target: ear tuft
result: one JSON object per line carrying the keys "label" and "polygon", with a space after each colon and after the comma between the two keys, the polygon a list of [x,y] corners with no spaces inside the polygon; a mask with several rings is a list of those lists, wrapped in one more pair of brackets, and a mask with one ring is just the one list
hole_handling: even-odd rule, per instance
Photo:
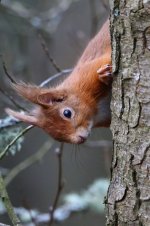
{"label": "ear tuft", "polygon": [[5,110],[8,115],[12,116],[17,119],[24,122],[34,125],[37,125],[38,123],[37,118],[35,116],[27,115],[23,112],[17,112],[12,110],[8,108],[5,109]]}
{"label": "ear tuft", "polygon": [[67,95],[66,91],[62,90],[58,90],[53,88],[43,88],[29,84],[26,84],[22,82],[17,84],[12,84],[13,87],[17,92],[20,95],[33,103],[40,105],[44,107],[51,105],[54,103],[58,102],[62,102],[67,96]]}
{"label": "ear tuft", "polygon": [[29,84],[26,84],[22,82],[16,84],[12,84],[13,89],[15,89],[18,94],[28,100],[36,104],[38,104],[37,101],[37,97],[41,92],[42,88],[40,88],[40,87]]}

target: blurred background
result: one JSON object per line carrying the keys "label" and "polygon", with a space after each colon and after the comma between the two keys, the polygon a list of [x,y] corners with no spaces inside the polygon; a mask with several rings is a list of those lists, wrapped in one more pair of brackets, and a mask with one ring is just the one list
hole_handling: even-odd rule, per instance
{"label": "blurred background", "polygon": [[[76,63],[87,44],[90,40],[100,28],[109,15],[109,3],[105,0],[43,0],[24,0],[20,1],[10,0],[1,0],[0,9],[0,56],[0,89],[1,93],[0,98],[0,119],[4,119],[6,116],[4,109],[7,107],[15,108],[11,101],[4,94],[5,91],[21,104],[28,108],[28,103],[23,102],[13,91],[10,87],[9,81],[3,70],[2,58],[5,62],[8,72],[13,75],[15,79],[36,84],[39,84],[49,77],[57,73],[55,69],[48,59],[43,49],[39,37],[40,33],[46,43],[50,54],[62,70],[72,68]],[[55,142],[46,134],[40,129],[34,128],[25,135],[20,150],[13,155],[10,152],[0,163],[1,169],[7,173],[25,159],[36,153],[39,149],[44,147],[45,142],[50,141],[52,146],[42,159],[19,173],[12,181],[8,183],[7,188],[11,200],[14,207],[24,207],[29,210],[36,209],[42,213],[47,213],[55,198],[57,188],[58,160],[54,150],[61,144]],[[62,199],[65,195],[73,192],[79,193],[86,189],[96,180],[109,181],[110,173],[111,151],[111,133],[109,129],[94,129],[88,141],[104,141],[98,143],[97,148],[86,144],[76,146],[65,144],[62,158],[63,168],[64,187],[60,197],[58,206],[62,205]],[[61,224],[67,226],[92,226],[90,224],[102,226],[105,224],[105,214],[103,208],[99,211],[87,209],[83,212],[74,214]],[[6,214],[0,214],[0,223],[11,224]],[[0,129],[1,143],[4,139],[3,134],[3,129]]]}

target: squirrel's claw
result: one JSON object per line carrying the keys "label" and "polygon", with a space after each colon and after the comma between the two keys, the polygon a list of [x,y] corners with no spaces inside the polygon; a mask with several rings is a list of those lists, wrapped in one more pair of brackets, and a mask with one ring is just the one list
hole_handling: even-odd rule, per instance
{"label": "squirrel's claw", "polygon": [[112,81],[112,66],[108,64],[107,65],[103,65],[105,66],[99,68],[97,71],[99,78],[100,81],[106,85],[109,85]]}

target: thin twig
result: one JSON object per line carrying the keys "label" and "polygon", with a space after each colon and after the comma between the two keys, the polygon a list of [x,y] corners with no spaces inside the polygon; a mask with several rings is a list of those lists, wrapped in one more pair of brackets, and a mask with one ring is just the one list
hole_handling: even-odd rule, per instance
{"label": "thin twig", "polygon": [[1,200],[2,200],[4,204],[6,209],[7,209],[7,212],[11,221],[14,226],[21,226],[21,222],[20,221],[16,215],[13,208],[12,204],[9,198],[8,194],[6,190],[4,181],[0,173],[0,194]]}
{"label": "thin twig", "polygon": [[40,87],[44,87],[45,86],[52,81],[56,79],[61,77],[61,76],[65,75],[68,76],[66,75],[72,72],[72,69],[65,69],[67,70],[62,70],[62,71],[54,75],[43,81],[40,85]]}
{"label": "thin twig", "polygon": [[[18,108],[24,111],[28,111],[27,110],[15,101],[14,98],[1,88],[0,89],[0,90],[13,104]],[[13,77],[8,73],[6,65],[3,59],[2,57],[2,59],[3,69],[5,73],[5,74],[8,78],[13,84],[17,84],[17,83]]]}
{"label": "thin twig", "polygon": [[4,61],[2,61],[4,71],[8,78],[12,83],[17,84],[17,82],[15,80],[8,72]]}
{"label": "thin twig", "polygon": [[24,129],[10,142],[0,154],[0,159],[4,159],[3,158],[6,154],[11,146],[14,145],[15,142],[26,133],[34,127],[35,126],[31,125],[29,126]]}
{"label": "thin twig", "polygon": [[61,72],[61,70],[59,66],[58,67],[58,63],[57,65],[54,59],[50,54],[48,48],[44,39],[41,34],[38,34],[39,39],[44,52],[45,52],[45,53],[48,58],[50,62],[57,72]]}
{"label": "thin twig", "polygon": [[26,109],[16,102],[14,98],[0,87],[0,92],[6,97],[18,108],[24,111],[28,111]]}
{"label": "thin twig", "polygon": [[56,152],[58,159],[58,183],[57,190],[55,198],[53,205],[53,206],[50,207],[50,217],[49,226],[51,226],[53,224],[54,218],[54,213],[58,203],[61,192],[63,188],[63,184],[64,186],[62,179],[62,158],[64,143],[61,143],[60,148],[58,148],[57,147]]}
{"label": "thin twig", "polygon": [[28,168],[35,163],[41,160],[47,153],[51,147],[52,145],[52,144],[49,140],[45,142],[42,146],[37,152],[26,159],[24,160],[12,169],[11,170],[7,176],[5,178],[5,182],[6,186],[21,172],[27,168]]}

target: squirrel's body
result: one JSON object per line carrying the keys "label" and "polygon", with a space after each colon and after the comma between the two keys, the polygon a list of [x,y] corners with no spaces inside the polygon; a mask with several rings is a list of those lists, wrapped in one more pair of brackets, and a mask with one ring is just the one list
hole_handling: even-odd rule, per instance
{"label": "squirrel's body", "polygon": [[109,27],[109,21],[106,21],[99,33],[91,40],[78,62],[73,71],[62,83],[55,87],[51,88],[41,88],[36,86],[28,85],[22,83],[13,85],[18,93],[30,101],[36,104],[37,106],[31,113],[30,115],[26,115],[7,109],[8,113],[21,120],[38,126],[44,129],[49,134],[57,140],[73,143],[81,143],[85,141],[89,134],[92,127],[102,126],[107,128],[110,124],[110,106],[111,84],[112,79],[111,76],[111,51]]}

